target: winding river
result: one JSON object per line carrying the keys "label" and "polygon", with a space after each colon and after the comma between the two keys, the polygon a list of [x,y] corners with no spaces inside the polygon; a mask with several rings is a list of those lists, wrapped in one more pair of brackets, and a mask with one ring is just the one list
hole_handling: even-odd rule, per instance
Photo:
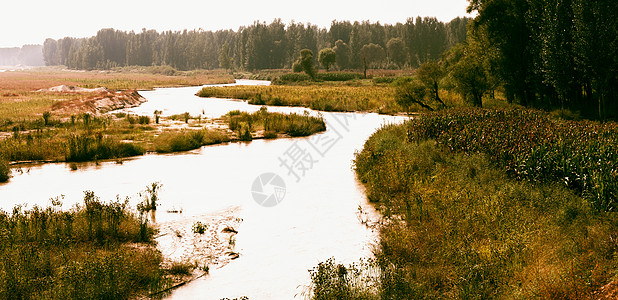
{"label": "winding river", "polygon": [[[310,137],[269,140],[258,140],[248,143],[233,143],[203,147],[194,151],[164,155],[150,154],[118,163],[113,161],[80,165],[78,170],[72,171],[67,163],[59,163],[29,166],[14,170],[10,183],[0,184],[0,209],[8,211],[20,203],[29,208],[35,205],[49,206],[53,197],[61,197],[64,209],[82,201],[84,190],[91,190],[103,200],[131,197],[131,204],[135,206],[135,196],[149,184],[158,181],[164,186],[160,194],[161,209],[157,210],[157,223],[206,214],[213,214],[234,208],[242,222],[238,229],[235,246],[241,257],[220,268],[211,270],[209,275],[196,280],[174,291],[168,298],[179,299],[197,298],[204,299],[236,298],[247,295],[250,299],[302,299],[310,283],[308,270],[330,257],[335,257],[338,262],[350,263],[371,255],[372,246],[376,239],[376,233],[360,222],[359,207],[364,213],[375,217],[375,212],[367,203],[362,186],[356,179],[352,166],[355,151],[360,150],[368,136],[385,123],[400,122],[402,118],[373,114],[351,113],[322,113],[327,124],[327,131]],[[201,87],[165,88],[139,92],[149,101],[128,111],[151,116],[155,110],[162,110],[164,116],[186,112],[207,117],[218,117],[231,110],[256,111],[261,107],[230,99],[205,99],[194,96]],[[281,202],[273,207],[260,206],[253,198],[254,180],[263,173],[275,173],[283,179],[285,187]],[[319,114],[305,108],[285,107],[267,107],[272,112]],[[237,85],[268,85],[266,81],[238,80]],[[167,208],[183,208],[183,214],[166,213]]]}

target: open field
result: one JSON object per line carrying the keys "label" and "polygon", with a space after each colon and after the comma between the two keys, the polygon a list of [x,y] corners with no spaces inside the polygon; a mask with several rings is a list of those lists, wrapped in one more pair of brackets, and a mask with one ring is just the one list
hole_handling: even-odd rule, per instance
{"label": "open field", "polygon": [[148,73],[148,69],[112,71],[70,71],[49,67],[20,71],[0,73],[0,123],[4,120],[27,120],[40,117],[44,112],[52,110],[52,105],[61,101],[93,97],[93,93],[41,93],[36,91],[60,85],[69,85],[87,88],[104,87],[112,91],[121,90],[136,90],[151,89],[157,87],[192,86],[207,84],[227,83],[234,82],[232,76],[213,71],[201,71],[183,72],[173,76],[161,74]]}

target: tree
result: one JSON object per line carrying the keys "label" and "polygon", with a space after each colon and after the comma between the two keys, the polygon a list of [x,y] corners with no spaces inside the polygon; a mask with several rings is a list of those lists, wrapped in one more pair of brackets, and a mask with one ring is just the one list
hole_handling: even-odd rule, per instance
{"label": "tree", "polygon": [[445,73],[441,66],[436,62],[431,61],[421,65],[417,71],[417,75],[419,79],[428,90],[430,90],[433,95],[435,100],[445,106],[447,105],[440,99],[439,94],[439,83],[445,75]]}
{"label": "tree", "polygon": [[351,49],[348,44],[347,44],[341,40],[337,40],[335,43],[335,48],[334,46],[333,50],[335,53],[336,58],[336,62],[340,70],[341,69],[345,69],[349,68],[350,62],[351,53]]}
{"label": "tree", "polygon": [[400,38],[392,38],[388,41],[387,46],[387,51],[389,59],[400,67],[404,65],[406,60],[406,51],[404,41]]}
{"label": "tree", "polygon": [[469,45],[462,45],[455,47],[453,52],[457,52],[453,55],[458,58],[451,68],[451,75],[454,79],[458,89],[463,98],[467,100],[477,107],[482,107],[482,97],[491,87],[488,75],[483,65],[482,58],[475,54]]}
{"label": "tree", "polygon": [[366,78],[367,67],[370,66],[374,67],[384,61],[385,55],[384,50],[381,46],[371,43],[366,45],[361,48],[360,55],[363,63],[364,71],[364,77]]}
{"label": "tree", "polygon": [[424,86],[419,82],[415,80],[410,81],[406,81],[400,82],[397,86],[395,99],[397,104],[405,110],[409,116],[412,105],[416,104],[431,111],[435,110],[428,105],[424,103],[424,101],[426,94],[426,90]]}
{"label": "tree", "polygon": [[219,66],[227,70],[230,70],[232,65],[231,60],[229,56],[229,46],[226,42],[222,47],[219,54]]}
{"label": "tree", "polygon": [[313,78],[315,77],[316,71],[314,65],[314,59],[313,52],[308,49],[304,49],[300,51],[300,56],[294,64],[293,67],[294,72],[304,71],[306,74]]}
{"label": "tree", "polygon": [[336,62],[336,54],[334,50],[330,48],[325,48],[320,51],[318,59],[320,63],[326,70],[328,72],[330,66]]}

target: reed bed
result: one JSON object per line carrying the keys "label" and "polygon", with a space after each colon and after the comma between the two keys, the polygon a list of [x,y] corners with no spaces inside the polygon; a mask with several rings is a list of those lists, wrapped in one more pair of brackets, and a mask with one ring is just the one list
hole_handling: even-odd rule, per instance
{"label": "reed bed", "polygon": [[91,192],[85,192],[84,203],[66,211],[59,210],[61,199],[52,199],[53,206],[44,209],[37,207],[27,210],[17,207],[9,213],[0,210],[0,298],[5,299],[127,299],[157,291],[168,284],[160,265],[162,259],[160,253],[151,246],[154,230],[132,211],[128,207],[126,202],[118,200],[107,203],[103,202]]}
{"label": "reed bed", "polygon": [[250,104],[280,106],[298,106],[307,107],[315,110],[348,112],[357,111],[368,111],[391,114],[401,111],[400,107],[395,103],[394,98],[395,89],[389,86],[357,86],[335,85],[312,85],[310,86],[244,86],[222,87],[205,87],[196,95],[204,97],[229,98],[247,100]]}

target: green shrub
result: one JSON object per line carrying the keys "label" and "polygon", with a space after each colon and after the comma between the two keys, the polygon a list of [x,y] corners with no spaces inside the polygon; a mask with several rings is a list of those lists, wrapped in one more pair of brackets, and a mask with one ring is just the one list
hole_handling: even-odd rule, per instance
{"label": "green shrub", "polygon": [[138,123],[144,125],[146,125],[150,123],[150,118],[147,116],[139,116],[137,120]]}
{"label": "green shrub", "polygon": [[283,74],[278,77],[279,81],[284,82],[294,82],[307,81],[311,81],[312,79],[310,76],[304,73],[289,73],[287,74]]}
{"label": "green shrub", "polygon": [[198,221],[193,224],[192,229],[193,233],[202,234],[208,229],[208,225],[203,223],[199,221]]}
{"label": "green shrub", "polygon": [[64,159],[68,162],[77,162],[98,160],[127,157],[142,155],[145,151],[141,146],[131,143],[119,142],[109,137],[105,137],[100,133],[93,135],[92,135],[86,133],[78,135],[69,135],[67,143],[67,151]]}
{"label": "green shrub", "polygon": [[11,171],[8,163],[1,155],[0,157],[0,183],[2,182],[6,182],[9,180]]}
{"label": "green shrub", "polygon": [[167,153],[192,150],[207,145],[216,144],[229,141],[229,137],[223,132],[215,130],[202,129],[204,130],[185,130],[174,132],[163,133],[154,140],[155,151],[159,153]]}
{"label": "green shrub", "polygon": [[363,262],[359,264],[353,264],[347,267],[342,264],[337,264],[333,258],[331,258],[323,262],[319,262],[318,266],[309,271],[311,279],[311,299],[321,300],[348,299],[380,299],[377,294],[379,281],[376,272],[372,272],[375,266],[370,262]]}
{"label": "green shrub", "polygon": [[102,202],[91,192],[86,192],[83,206],[77,206],[65,212],[59,209],[60,199],[52,199],[52,206],[44,209],[37,207],[27,210],[17,207],[10,213],[0,211],[0,289],[0,299],[126,299],[164,287],[166,283],[159,265],[162,259],[160,253],[151,247],[135,247],[125,244],[137,242],[151,242],[155,230],[149,226],[144,240],[140,236],[141,222],[127,206],[127,202],[114,201],[109,203]]}
{"label": "green shrub", "polygon": [[318,80],[329,81],[346,81],[355,80],[363,78],[363,74],[361,73],[356,73],[336,72],[329,72],[325,73],[318,73],[316,77]]}

